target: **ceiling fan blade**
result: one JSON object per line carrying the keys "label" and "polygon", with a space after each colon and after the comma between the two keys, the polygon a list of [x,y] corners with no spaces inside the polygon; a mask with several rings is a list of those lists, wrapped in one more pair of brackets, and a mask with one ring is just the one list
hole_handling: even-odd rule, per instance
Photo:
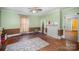
{"label": "ceiling fan blade", "polygon": [[34,7],[30,8],[31,7],[28,8],[30,12],[34,12],[32,11],[36,10],[36,12],[42,11],[43,10],[38,7]]}
{"label": "ceiling fan blade", "polygon": [[42,11],[42,9],[37,9],[38,11]]}
{"label": "ceiling fan blade", "polygon": [[28,8],[30,10],[33,8]]}

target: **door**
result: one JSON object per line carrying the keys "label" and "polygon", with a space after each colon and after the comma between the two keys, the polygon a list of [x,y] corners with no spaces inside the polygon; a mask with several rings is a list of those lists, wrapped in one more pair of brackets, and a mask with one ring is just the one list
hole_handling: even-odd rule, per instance
{"label": "door", "polygon": [[65,20],[65,25],[64,23],[65,27],[65,35],[66,43],[66,47],[72,49],[76,49],[76,43],[78,39],[78,17],[74,15],[72,15],[68,16]]}

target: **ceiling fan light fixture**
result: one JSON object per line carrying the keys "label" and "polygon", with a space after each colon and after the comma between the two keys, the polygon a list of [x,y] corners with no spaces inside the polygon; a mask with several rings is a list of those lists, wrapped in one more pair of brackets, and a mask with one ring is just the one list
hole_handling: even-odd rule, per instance
{"label": "ceiling fan light fixture", "polygon": [[32,10],[32,13],[37,13],[37,11],[36,10]]}

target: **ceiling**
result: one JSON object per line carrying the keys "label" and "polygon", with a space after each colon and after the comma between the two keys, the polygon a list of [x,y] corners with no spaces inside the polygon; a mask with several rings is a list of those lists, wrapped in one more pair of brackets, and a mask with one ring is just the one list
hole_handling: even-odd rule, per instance
{"label": "ceiling", "polygon": [[34,13],[30,12],[30,9],[34,7],[3,7],[3,9],[6,9],[15,11],[19,14],[28,15],[44,15],[48,13],[48,12],[53,10],[57,8],[55,7],[38,7],[38,8],[43,10],[36,13]]}

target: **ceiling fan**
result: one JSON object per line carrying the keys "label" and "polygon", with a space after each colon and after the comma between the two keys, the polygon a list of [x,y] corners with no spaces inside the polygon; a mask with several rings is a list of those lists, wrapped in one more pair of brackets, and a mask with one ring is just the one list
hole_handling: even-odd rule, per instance
{"label": "ceiling fan", "polygon": [[37,12],[42,11],[42,9],[38,7],[34,7],[30,8],[27,9],[31,9],[29,10],[33,13],[39,13]]}

